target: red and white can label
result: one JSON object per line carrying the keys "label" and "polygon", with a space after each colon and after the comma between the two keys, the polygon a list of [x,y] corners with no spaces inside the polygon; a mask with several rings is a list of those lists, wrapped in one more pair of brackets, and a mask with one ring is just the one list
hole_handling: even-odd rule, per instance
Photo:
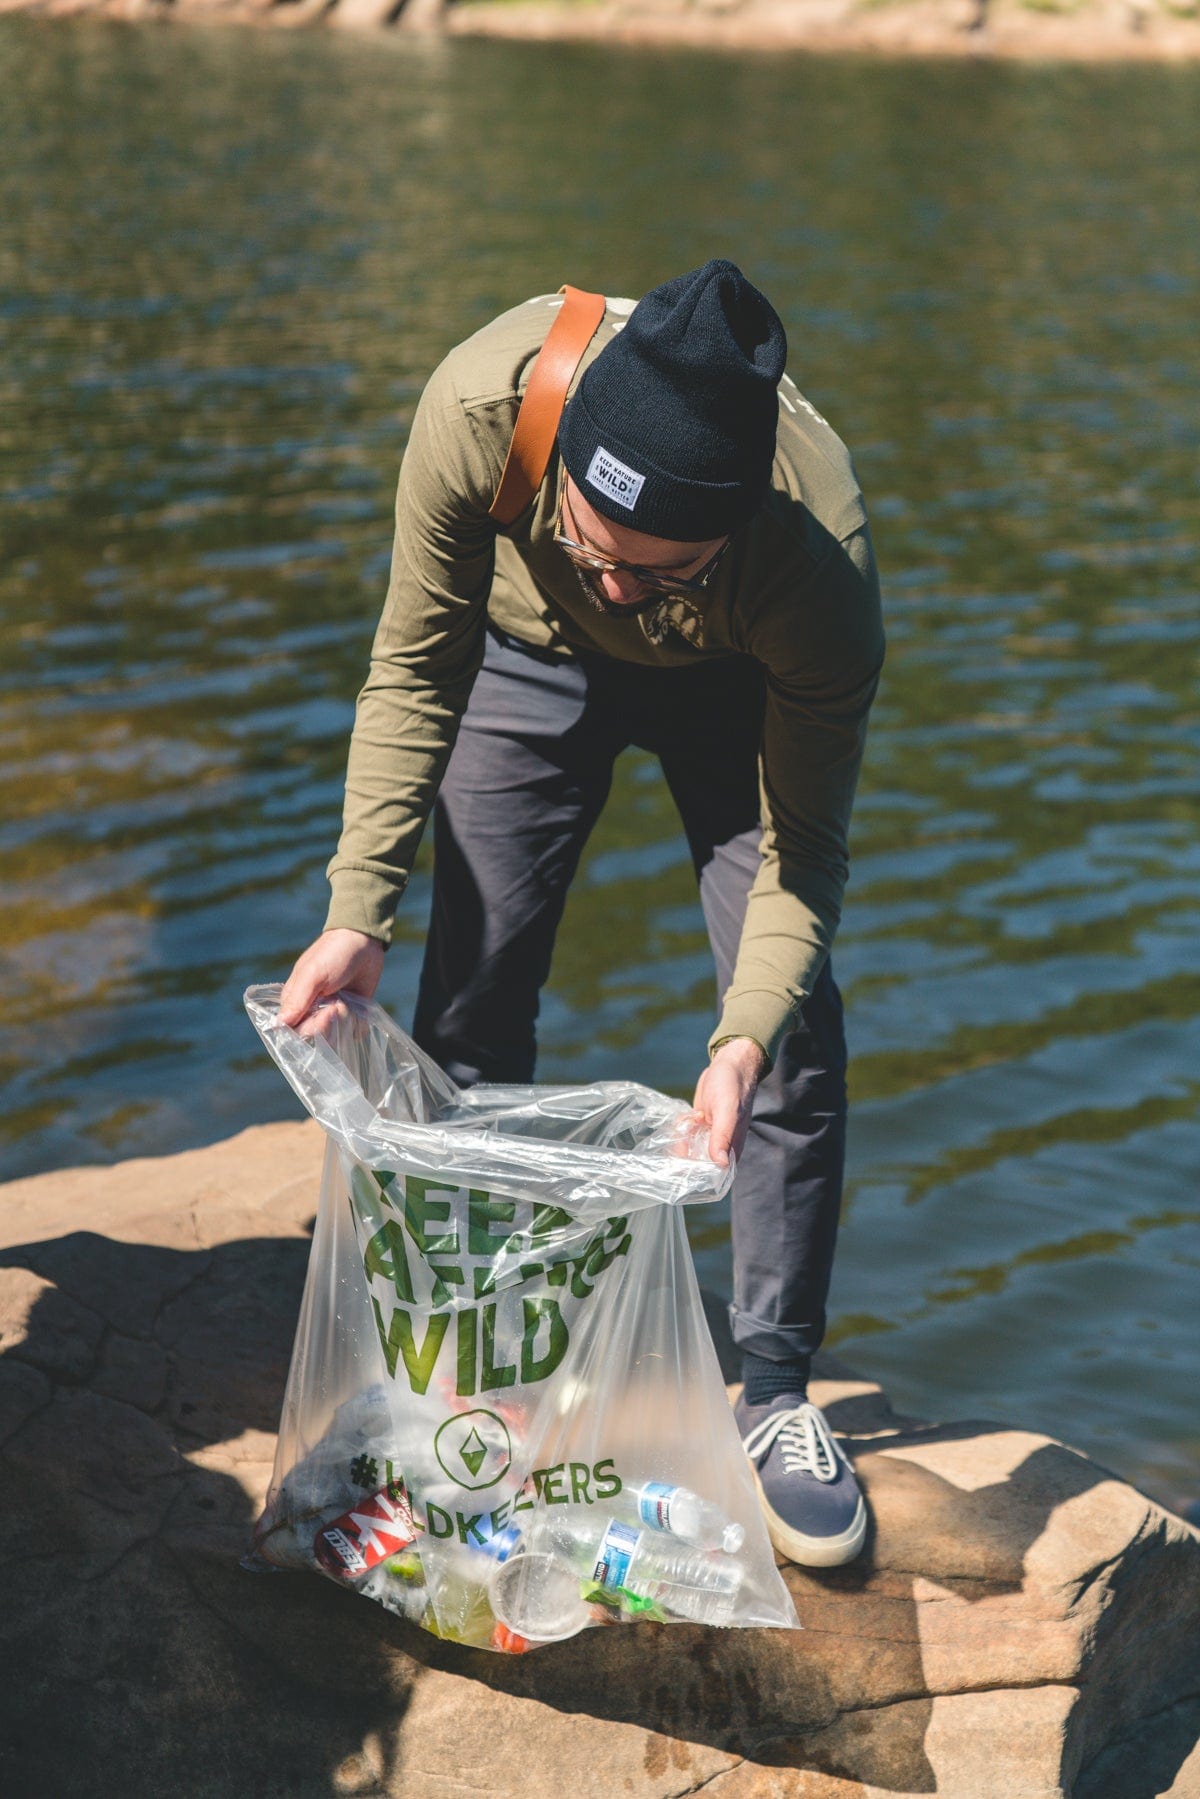
{"label": "red and white can label", "polygon": [[415,1541],[417,1533],[408,1496],[402,1483],[390,1484],[353,1507],[339,1518],[319,1531],[314,1539],[314,1553],[322,1568],[338,1578],[353,1578],[365,1573],[382,1561]]}

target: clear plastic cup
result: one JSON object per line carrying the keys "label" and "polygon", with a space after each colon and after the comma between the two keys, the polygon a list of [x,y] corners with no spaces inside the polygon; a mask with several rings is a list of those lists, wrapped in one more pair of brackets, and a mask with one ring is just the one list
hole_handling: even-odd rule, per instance
{"label": "clear plastic cup", "polygon": [[496,1567],[489,1582],[489,1598],[494,1616],[512,1632],[530,1642],[539,1643],[562,1640],[578,1633],[591,1621],[590,1609],[580,1593],[580,1578],[565,1559],[556,1554],[528,1550],[511,1557]]}

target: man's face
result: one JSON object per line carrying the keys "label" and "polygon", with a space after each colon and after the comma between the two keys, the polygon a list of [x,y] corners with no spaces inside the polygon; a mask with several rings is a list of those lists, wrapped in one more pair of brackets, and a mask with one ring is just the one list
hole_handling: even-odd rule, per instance
{"label": "man's face", "polygon": [[[582,546],[605,558],[661,573],[664,578],[689,579],[701,572],[728,540],[724,537],[694,542],[682,542],[648,535],[610,521],[590,506],[570,477],[564,474],[562,520],[567,534]],[[634,613],[662,596],[654,587],[624,568],[602,571],[577,569],[586,587],[605,611]]]}

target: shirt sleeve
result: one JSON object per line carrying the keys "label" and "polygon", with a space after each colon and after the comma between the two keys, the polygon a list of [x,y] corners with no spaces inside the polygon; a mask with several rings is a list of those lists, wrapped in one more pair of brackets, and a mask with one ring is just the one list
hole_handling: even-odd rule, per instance
{"label": "shirt sleeve", "polygon": [[797,1026],[802,999],[811,992],[836,935],[848,871],[848,829],[870,709],[877,688],[884,647],[877,572],[866,525],[833,546],[800,587],[760,607],[746,646],[766,666],[767,690],[760,770],[763,829],[761,865],[751,890],[734,973],[709,1049],[735,1035],[756,1039],[773,1063],[782,1039]]}
{"label": "shirt sleeve", "polygon": [[387,596],[374,641],[368,677],[359,695],[349,753],[342,835],[327,871],[333,893],[324,928],[350,927],[389,943],[395,909],[407,881],[482,658],[487,601],[493,574],[496,526],[487,515],[500,471],[487,438],[476,433],[455,389],[451,358],[434,373],[418,405],[398,482],[393,553]]}

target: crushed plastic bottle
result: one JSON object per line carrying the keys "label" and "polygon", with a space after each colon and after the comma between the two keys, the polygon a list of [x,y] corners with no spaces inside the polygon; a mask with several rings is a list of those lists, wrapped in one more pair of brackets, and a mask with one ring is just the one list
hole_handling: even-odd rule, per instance
{"label": "crushed plastic bottle", "polygon": [[[724,1553],[701,1550],[653,1531],[641,1530],[618,1519],[598,1517],[582,1508],[569,1507],[550,1515],[542,1513],[526,1536],[524,1551],[558,1595],[565,1590],[565,1579],[551,1583],[548,1563],[575,1577],[581,1598],[594,1598],[628,1616],[664,1615],[717,1626],[731,1622],[743,1578],[742,1564]],[[521,1621],[500,1613],[496,1614],[523,1634]]]}
{"label": "crushed plastic bottle", "polygon": [[635,1509],[638,1522],[649,1529],[675,1537],[682,1543],[701,1549],[721,1551],[734,1556],[741,1548],[745,1538],[744,1526],[730,1519],[714,1502],[702,1498],[689,1488],[658,1482],[645,1482],[639,1486],[627,1485],[623,1492]]}
{"label": "crushed plastic bottle", "polygon": [[429,1603],[424,1626],[443,1639],[480,1647],[488,1645],[496,1619],[488,1595],[488,1581],[496,1566],[481,1554],[473,1557],[474,1566],[462,1555],[435,1554],[431,1549],[423,1554]]}
{"label": "crushed plastic bottle", "polygon": [[666,1613],[695,1622],[714,1625],[730,1623],[742,1580],[742,1570],[737,1561],[684,1546],[676,1546],[615,1520],[608,1524],[596,1554],[592,1578],[608,1592],[626,1593],[661,1606]]}

